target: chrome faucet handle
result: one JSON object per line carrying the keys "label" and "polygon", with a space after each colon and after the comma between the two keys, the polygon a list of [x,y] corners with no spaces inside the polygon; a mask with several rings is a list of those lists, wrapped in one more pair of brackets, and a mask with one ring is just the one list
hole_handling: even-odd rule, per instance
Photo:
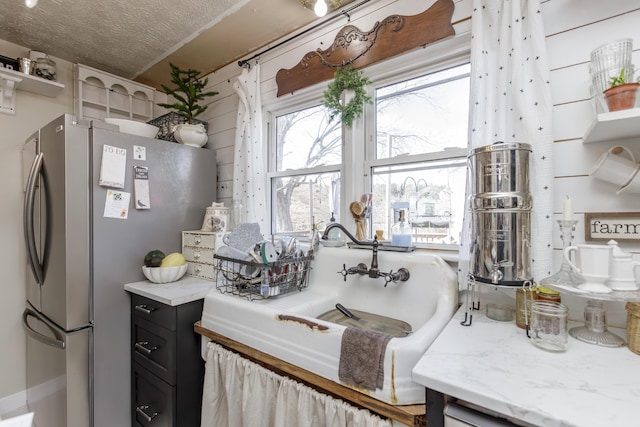
{"label": "chrome faucet handle", "polygon": [[343,281],[347,282],[346,281],[346,278],[349,273],[346,268],[346,264],[343,264],[343,268],[342,270],[337,272],[343,276]]}
{"label": "chrome faucet handle", "polygon": [[406,281],[410,278],[410,274],[409,270],[403,267],[399,269],[399,270],[395,272],[391,271],[388,273],[381,273],[385,278],[385,283],[384,288],[391,282],[397,283],[399,281]]}
{"label": "chrome faucet handle", "polygon": [[342,274],[344,281],[346,281],[346,279],[347,275],[351,275],[356,274],[364,275],[369,274],[369,271],[365,263],[359,263],[357,266],[351,267],[347,269],[345,264],[343,264],[343,269],[337,273]]}

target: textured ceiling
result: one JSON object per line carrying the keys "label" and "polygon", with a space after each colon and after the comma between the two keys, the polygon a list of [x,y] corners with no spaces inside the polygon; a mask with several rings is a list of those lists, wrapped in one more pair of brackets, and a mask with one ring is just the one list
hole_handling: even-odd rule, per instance
{"label": "textured ceiling", "polygon": [[[7,41],[75,63],[79,63],[160,88],[160,83],[169,84],[169,61],[183,68],[195,68],[206,74],[243,57],[313,21],[318,19],[312,11],[303,7],[299,0],[42,0],[32,10],[26,7],[23,0],[0,0],[0,38]],[[342,0],[342,6],[354,0]]]}

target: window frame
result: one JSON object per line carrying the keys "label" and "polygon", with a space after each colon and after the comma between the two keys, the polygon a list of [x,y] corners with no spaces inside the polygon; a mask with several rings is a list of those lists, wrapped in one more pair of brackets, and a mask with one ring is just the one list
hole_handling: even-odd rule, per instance
{"label": "window frame", "polygon": [[[329,80],[298,92],[293,96],[274,100],[263,105],[267,140],[267,176],[269,192],[268,205],[270,229],[269,234],[273,235],[275,224],[273,211],[271,185],[272,179],[277,177],[330,172],[339,172],[341,176],[341,208],[337,220],[345,223],[351,218],[348,208],[349,200],[359,200],[361,194],[370,192],[373,168],[388,165],[467,157],[468,148],[450,149],[445,152],[427,153],[405,157],[396,157],[389,159],[375,159],[376,143],[375,104],[367,104],[362,117],[354,121],[352,127],[342,126],[343,142],[342,164],[334,166],[321,166],[277,172],[275,151],[276,143],[276,118],[281,115],[320,105]],[[367,88],[368,95],[373,99],[377,88],[418,77],[441,70],[470,62],[470,35],[464,34],[367,67],[364,71],[372,82]],[[458,252],[460,246],[428,243],[418,243],[417,248]],[[316,222],[325,222],[329,219],[316,219]]]}

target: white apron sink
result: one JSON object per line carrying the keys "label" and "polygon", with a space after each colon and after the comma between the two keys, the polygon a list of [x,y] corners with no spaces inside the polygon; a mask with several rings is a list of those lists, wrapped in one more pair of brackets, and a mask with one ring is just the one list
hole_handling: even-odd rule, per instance
{"label": "white apron sink", "polygon": [[[333,381],[367,394],[376,399],[395,405],[421,404],[425,401],[424,387],[412,381],[411,370],[451,318],[458,305],[458,287],[456,273],[439,257],[427,254],[380,251],[378,257],[380,271],[387,272],[404,267],[410,271],[410,278],[406,282],[390,283],[385,287],[385,279],[350,274],[345,282],[338,272],[345,263],[347,268],[363,263],[370,267],[372,254],[371,250],[325,247],[321,247],[314,259],[309,279],[309,286],[301,291],[261,300],[250,301],[245,298],[213,290],[205,297],[202,321],[203,327]],[[405,337],[390,339],[384,355],[384,384],[382,389],[366,390],[340,382],[338,375],[342,335],[347,326],[317,319],[322,314],[335,308],[336,302],[352,309],[400,320],[410,324],[413,332]]]}

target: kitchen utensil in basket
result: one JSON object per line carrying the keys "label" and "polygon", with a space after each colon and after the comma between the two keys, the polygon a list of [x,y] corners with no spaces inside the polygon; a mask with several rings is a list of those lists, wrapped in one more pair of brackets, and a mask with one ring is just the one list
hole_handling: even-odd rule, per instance
{"label": "kitchen utensil in basket", "polygon": [[627,336],[627,342],[628,348],[636,354],[640,354],[640,302],[627,302],[625,306],[627,313],[627,322],[626,326]]}
{"label": "kitchen utensil in basket", "polygon": [[245,297],[250,300],[267,298],[281,295],[295,291],[299,291],[308,286],[308,277],[312,256],[306,256],[291,258],[265,263],[231,258],[215,254],[216,289],[221,292]]}

